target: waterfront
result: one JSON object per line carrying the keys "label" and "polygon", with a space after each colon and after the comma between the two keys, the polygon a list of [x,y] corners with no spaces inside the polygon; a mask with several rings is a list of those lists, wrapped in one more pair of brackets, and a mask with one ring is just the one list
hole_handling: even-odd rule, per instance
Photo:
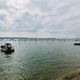
{"label": "waterfront", "polygon": [[2,40],[4,41],[0,41],[0,45],[5,43],[6,42],[11,42],[15,49],[15,52],[12,54],[8,54],[10,55],[0,52],[0,80],[58,80],[62,78],[62,77],[67,75],[76,71],[79,71],[80,69],[80,46],[74,46],[73,43],[75,42],[71,41],[50,41],[45,40],[41,41],[43,40],[35,41],[9,41],[5,40],[7,41]]}

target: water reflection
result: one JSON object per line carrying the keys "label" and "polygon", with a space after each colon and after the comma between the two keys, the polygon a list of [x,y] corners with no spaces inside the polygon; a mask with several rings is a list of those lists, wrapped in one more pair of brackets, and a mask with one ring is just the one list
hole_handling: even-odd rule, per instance
{"label": "water reflection", "polygon": [[12,52],[5,52],[5,58],[9,58],[10,60]]}
{"label": "water reflection", "polygon": [[[65,75],[70,72],[77,69],[78,67],[79,69],[80,59],[80,47],[75,47],[71,42],[67,42],[51,41],[24,41],[26,42],[22,41],[13,41],[11,42],[12,44],[15,48],[15,52],[13,53],[9,52],[5,53],[0,52],[0,80],[56,80],[56,79],[61,77],[61,76]],[[4,44],[4,41],[3,42]]]}

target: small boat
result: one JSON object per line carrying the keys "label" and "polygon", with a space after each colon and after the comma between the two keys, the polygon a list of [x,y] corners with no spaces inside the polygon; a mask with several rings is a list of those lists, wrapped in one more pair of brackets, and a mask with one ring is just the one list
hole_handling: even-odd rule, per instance
{"label": "small boat", "polygon": [[10,44],[12,43],[5,43],[5,45],[1,45],[1,51],[4,52],[14,52],[14,49],[12,45]]}
{"label": "small boat", "polygon": [[80,43],[74,43],[74,45],[80,45]]}

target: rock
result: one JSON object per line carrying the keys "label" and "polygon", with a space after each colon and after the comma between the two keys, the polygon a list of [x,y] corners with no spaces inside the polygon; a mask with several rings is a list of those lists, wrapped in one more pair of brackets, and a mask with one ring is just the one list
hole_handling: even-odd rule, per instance
{"label": "rock", "polygon": [[75,72],[77,73],[74,73],[64,77],[63,80],[80,80],[80,72]]}

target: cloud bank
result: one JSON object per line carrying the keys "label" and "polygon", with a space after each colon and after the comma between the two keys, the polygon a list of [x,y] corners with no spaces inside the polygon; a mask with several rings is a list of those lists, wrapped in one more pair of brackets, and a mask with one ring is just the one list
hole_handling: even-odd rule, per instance
{"label": "cloud bank", "polygon": [[49,37],[66,38],[77,38],[79,37],[80,39],[80,9],[79,11],[80,4],[80,0],[0,0],[0,36],[14,36],[31,37]]}

